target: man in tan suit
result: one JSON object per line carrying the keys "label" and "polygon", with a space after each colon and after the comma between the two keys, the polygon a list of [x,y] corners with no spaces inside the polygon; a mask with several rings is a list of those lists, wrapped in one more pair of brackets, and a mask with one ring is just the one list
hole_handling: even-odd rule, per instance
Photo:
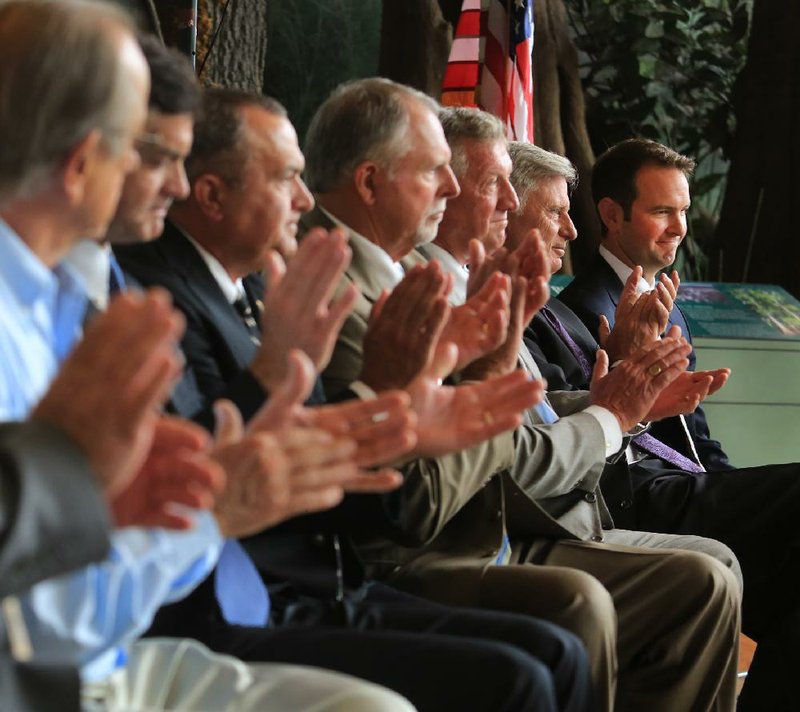
{"label": "man in tan suit", "polygon": [[[374,573],[412,591],[451,603],[479,605],[525,612],[553,620],[579,634],[590,649],[599,701],[608,710],[615,705],[616,671],[621,671],[617,709],[733,709],[740,586],[725,565],[697,551],[656,551],[670,545],[703,549],[699,538],[663,539],[638,533],[620,539],[596,489],[607,456],[622,449],[622,433],[647,415],[661,390],[685,367],[686,346],[675,339],[665,339],[652,351],[618,367],[598,388],[591,413],[586,395],[557,397],[552,403],[561,420],[549,426],[540,423],[551,415],[531,412],[514,437],[500,436],[456,455],[407,463],[405,484],[388,514],[395,535],[361,541],[361,553],[372,565]],[[357,81],[339,88],[318,111],[308,131],[306,151],[308,181],[320,207],[304,218],[305,226],[339,224],[348,230],[353,257],[347,276],[363,292],[344,328],[324,378],[332,390],[358,377],[362,343],[372,305],[403,277],[399,260],[435,237],[448,202],[460,191],[450,168],[450,152],[438,121],[436,104],[419,93],[384,80]],[[465,378],[486,377],[515,366],[527,293],[538,306],[544,297],[541,283],[528,290],[524,281],[516,280],[509,328],[513,341],[463,371]],[[496,192],[508,175],[493,175],[486,187]],[[501,213],[517,200],[508,190],[496,211]],[[733,557],[724,547],[706,544],[733,566]],[[654,547],[645,550],[621,545],[621,541]],[[468,195],[465,209],[475,207],[475,195]]]}

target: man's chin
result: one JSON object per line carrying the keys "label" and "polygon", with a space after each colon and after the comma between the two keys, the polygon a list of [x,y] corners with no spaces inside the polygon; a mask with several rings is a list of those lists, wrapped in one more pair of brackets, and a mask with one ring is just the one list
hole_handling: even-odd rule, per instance
{"label": "man's chin", "polygon": [[289,238],[283,238],[272,248],[282,257],[285,262],[287,262],[293,257],[297,250],[298,246],[296,239],[293,237]]}
{"label": "man's chin", "polygon": [[677,257],[677,251],[669,253],[663,254],[660,257],[660,261],[657,265],[653,265],[653,267],[656,271],[667,268],[674,263]]}
{"label": "man's chin", "polygon": [[417,231],[414,237],[414,247],[431,243],[436,238],[438,231],[438,223],[433,226],[426,226]]}

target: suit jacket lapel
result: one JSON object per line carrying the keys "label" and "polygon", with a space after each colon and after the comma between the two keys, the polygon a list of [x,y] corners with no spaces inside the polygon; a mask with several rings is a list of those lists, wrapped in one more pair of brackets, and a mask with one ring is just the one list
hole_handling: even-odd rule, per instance
{"label": "suit jacket lapel", "polygon": [[597,343],[583,323],[568,306],[554,298],[549,300],[548,306],[558,318],[573,339],[583,350],[592,362],[593,356],[598,347]]}
{"label": "suit jacket lapel", "polygon": [[228,301],[200,255],[194,247],[178,229],[170,224],[163,236],[155,244],[168,258],[174,270],[184,281],[188,290],[193,293],[205,311],[208,318],[234,357],[238,365],[243,369],[250,363],[257,349],[235,309]]}
{"label": "suit jacket lapel", "polygon": [[[351,243],[352,257],[351,262],[346,271],[346,276],[359,287],[362,295],[371,305],[375,303],[386,285],[382,285],[377,278],[370,259],[358,249],[355,243]],[[300,221],[302,234],[307,233],[311,228],[319,226],[329,230],[336,226],[324,212],[315,206],[313,210],[303,215]],[[350,229],[346,228],[349,237],[353,234]]]}
{"label": "suit jacket lapel", "polygon": [[[618,304],[623,285],[620,281],[618,276],[602,256],[598,254],[591,268],[597,276],[599,282],[606,291],[615,308]],[[613,324],[614,318],[614,313],[608,315],[610,324]]]}

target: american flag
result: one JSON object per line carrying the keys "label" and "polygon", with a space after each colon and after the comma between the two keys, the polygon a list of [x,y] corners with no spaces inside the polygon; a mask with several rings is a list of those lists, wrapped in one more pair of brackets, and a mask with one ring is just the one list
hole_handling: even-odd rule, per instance
{"label": "american flag", "polygon": [[533,0],[464,0],[443,82],[441,102],[445,105],[466,106],[477,106],[501,118],[506,122],[509,138],[533,142],[533,119],[531,57],[533,46]]}

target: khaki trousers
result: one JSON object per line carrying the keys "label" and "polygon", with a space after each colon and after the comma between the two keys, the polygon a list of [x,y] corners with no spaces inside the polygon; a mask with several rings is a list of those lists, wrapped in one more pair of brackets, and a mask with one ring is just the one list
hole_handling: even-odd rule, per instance
{"label": "khaki trousers", "polygon": [[[741,595],[738,561],[723,544],[699,537],[669,535],[612,530],[606,533],[606,542],[555,541],[546,546],[514,543],[512,563],[505,566],[467,565],[439,569],[434,561],[422,576],[417,569],[413,578],[404,579],[401,573],[391,579],[393,585],[453,605],[470,605],[529,614],[558,624],[579,636],[586,644],[591,662],[598,709],[656,712],[734,711]],[[454,585],[459,579],[479,577],[479,600],[469,600],[462,593],[475,587]]]}

